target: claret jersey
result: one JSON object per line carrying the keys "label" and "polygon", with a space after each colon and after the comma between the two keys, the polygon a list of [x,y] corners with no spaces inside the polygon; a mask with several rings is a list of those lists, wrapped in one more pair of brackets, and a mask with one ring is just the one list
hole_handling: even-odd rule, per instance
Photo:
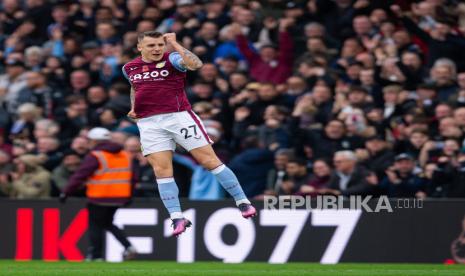
{"label": "claret jersey", "polygon": [[143,118],[159,114],[185,111],[191,109],[191,105],[188,101],[185,91],[186,77],[186,68],[182,66],[180,62],[182,59],[179,53],[173,52],[164,54],[161,60],[149,63],[145,62],[139,57],[125,64],[122,68],[123,73],[130,83],[135,91],[135,97],[134,110],[138,118]]}

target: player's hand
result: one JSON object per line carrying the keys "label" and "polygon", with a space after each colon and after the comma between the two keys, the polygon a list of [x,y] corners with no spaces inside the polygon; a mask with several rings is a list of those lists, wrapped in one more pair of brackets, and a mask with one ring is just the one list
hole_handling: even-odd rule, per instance
{"label": "player's hand", "polygon": [[168,44],[172,44],[176,42],[176,34],[174,33],[167,33],[163,35],[163,37],[166,43]]}
{"label": "player's hand", "polygon": [[128,113],[127,116],[132,119],[137,119],[137,116],[134,110],[135,109],[131,109]]}

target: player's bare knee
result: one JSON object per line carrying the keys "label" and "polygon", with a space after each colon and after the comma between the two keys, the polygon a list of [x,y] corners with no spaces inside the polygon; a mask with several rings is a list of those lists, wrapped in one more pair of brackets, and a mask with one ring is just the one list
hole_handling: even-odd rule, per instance
{"label": "player's bare knee", "polygon": [[173,172],[172,168],[170,168],[166,166],[158,166],[154,165],[153,168],[155,175],[158,178],[172,177],[173,176]]}
{"label": "player's bare knee", "polygon": [[215,157],[216,158],[205,158],[199,161],[201,165],[202,166],[207,169],[210,170],[211,170],[217,167],[223,163],[219,160],[219,159]]}

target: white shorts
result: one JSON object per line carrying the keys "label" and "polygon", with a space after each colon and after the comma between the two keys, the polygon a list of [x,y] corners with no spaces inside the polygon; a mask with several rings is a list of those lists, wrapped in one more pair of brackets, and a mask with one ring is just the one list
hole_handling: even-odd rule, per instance
{"label": "white shorts", "polygon": [[142,153],[146,156],[152,153],[170,150],[174,151],[176,147],[176,143],[178,144],[188,151],[213,143],[213,142],[208,135],[203,124],[198,116],[192,111],[187,111],[155,115],[137,120],[137,123],[140,132]]}

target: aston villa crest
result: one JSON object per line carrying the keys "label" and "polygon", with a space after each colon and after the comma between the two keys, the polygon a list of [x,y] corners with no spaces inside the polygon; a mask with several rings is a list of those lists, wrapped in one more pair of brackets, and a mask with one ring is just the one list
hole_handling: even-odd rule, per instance
{"label": "aston villa crest", "polygon": [[164,67],[166,62],[164,61],[162,62],[157,63],[155,67],[158,69],[163,68]]}

